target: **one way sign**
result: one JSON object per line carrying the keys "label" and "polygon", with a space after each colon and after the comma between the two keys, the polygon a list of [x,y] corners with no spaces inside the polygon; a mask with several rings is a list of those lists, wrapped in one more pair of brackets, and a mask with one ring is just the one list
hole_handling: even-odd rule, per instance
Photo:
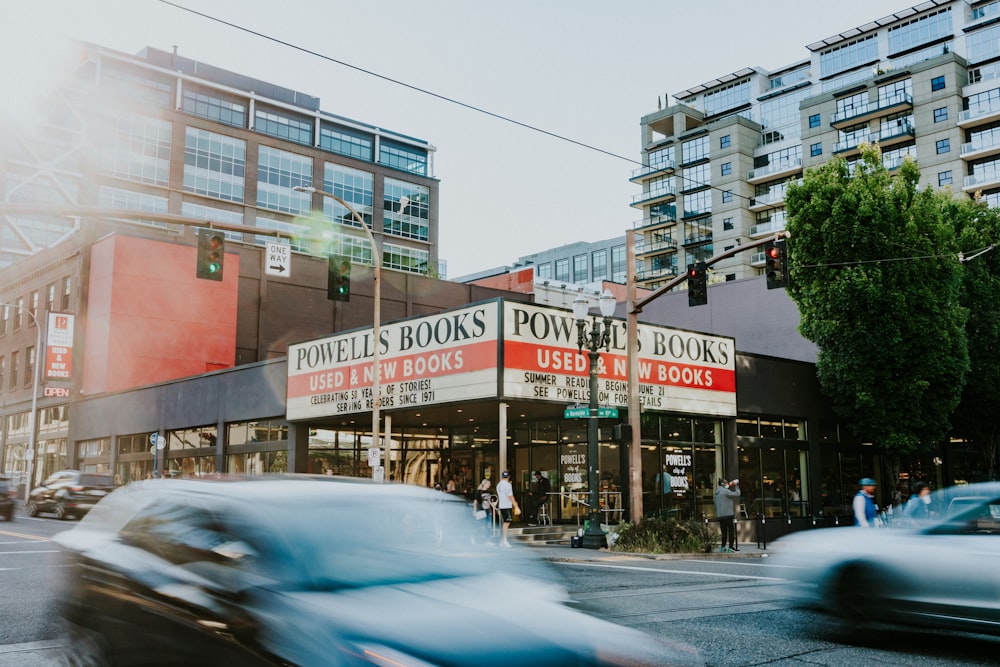
{"label": "one way sign", "polygon": [[290,245],[276,242],[267,242],[265,256],[265,274],[270,275],[286,277],[290,277]]}

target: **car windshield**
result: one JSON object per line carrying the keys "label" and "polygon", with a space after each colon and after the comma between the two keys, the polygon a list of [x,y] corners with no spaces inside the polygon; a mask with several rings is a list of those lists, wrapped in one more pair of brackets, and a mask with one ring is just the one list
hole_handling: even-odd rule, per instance
{"label": "car windshield", "polygon": [[977,516],[1000,511],[1000,484],[976,484],[952,486],[933,492],[925,497],[911,496],[908,502],[895,508],[893,525],[906,527],[911,526],[923,526],[963,519],[967,516]]}
{"label": "car windshield", "polygon": [[[505,550],[501,560],[497,549],[481,545],[484,530],[481,522],[474,521],[468,507],[447,497],[437,500],[420,497],[403,498],[387,495],[338,500],[334,507],[318,503],[301,503],[279,498],[250,513],[241,511],[223,518],[233,533],[241,536],[259,556],[247,562],[258,572],[295,589],[322,590],[417,582],[443,578],[487,574],[515,566],[514,561],[525,557],[524,551]],[[515,565],[523,572],[527,562]]]}

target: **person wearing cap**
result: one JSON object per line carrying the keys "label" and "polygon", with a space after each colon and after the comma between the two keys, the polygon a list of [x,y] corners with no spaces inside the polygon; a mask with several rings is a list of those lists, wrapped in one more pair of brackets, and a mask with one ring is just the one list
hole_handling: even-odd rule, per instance
{"label": "person wearing cap", "polygon": [[874,497],[876,483],[874,479],[865,477],[858,482],[860,488],[853,500],[852,505],[854,516],[854,525],[864,527],[874,527],[877,514],[877,510]]}
{"label": "person wearing cap", "polygon": [[737,479],[729,482],[720,477],[719,483],[714,495],[714,501],[716,513],[716,517],[719,522],[722,542],[720,552],[738,551],[735,533],[735,524],[736,504],[741,494]]}
{"label": "person wearing cap", "polygon": [[497,484],[496,489],[498,500],[498,508],[501,514],[502,528],[502,537],[501,546],[506,547],[511,546],[508,540],[508,535],[509,527],[515,513],[520,515],[520,509],[514,497],[513,489],[509,479],[509,472],[505,470],[501,474],[501,481]]}
{"label": "person wearing cap", "polygon": [[529,494],[529,499],[530,503],[528,515],[528,521],[529,525],[534,525],[537,521],[538,512],[541,506],[548,501],[548,494],[551,490],[551,485],[549,481],[540,471],[536,470],[534,473],[535,482],[533,490]]}

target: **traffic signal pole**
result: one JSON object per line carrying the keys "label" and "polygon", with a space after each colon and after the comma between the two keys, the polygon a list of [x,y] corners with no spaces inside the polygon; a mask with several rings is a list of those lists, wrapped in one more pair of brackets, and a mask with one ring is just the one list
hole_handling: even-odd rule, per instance
{"label": "traffic signal pole", "polygon": [[[629,478],[629,521],[637,524],[643,517],[640,399],[638,376],[638,315],[646,305],[688,280],[687,272],[672,279],[649,295],[641,299],[636,297],[635,252],[635,233],[631,230],[626,230],[627,270],[626,301],[626,338],[628,377],[628,417],[632,432],[628,452]],[[706,267],[745,251],[783,239],[787,239],[790,235],[786,230],[757,240],[737,246],[705,261]]]}

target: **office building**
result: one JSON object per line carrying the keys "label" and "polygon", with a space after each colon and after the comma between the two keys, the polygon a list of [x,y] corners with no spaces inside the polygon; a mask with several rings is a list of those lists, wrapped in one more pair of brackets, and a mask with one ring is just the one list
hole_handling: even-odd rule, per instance
{"label": "office building", "polygon": [[[1000,201],[1000,1],[930,0],[808,44],[802,59],[774,70],[741,66],[714,79],[671,94],[675,101],[642,118],[642,164],[630,179],[642,187],[630,203],[643,214],[633,227],[642,237],[637,246],[637,275],[641,285],[653,288],[668,282],[693,263],[786,229],[784,195],[789,184],[802,178],[805,170],[837,157],[856,161],[865,142],[879,145],[886,168],[896,169],[907,156],[918,161],[922,186],[949,188],[958,196],[980,195],[993,206]],[[713,280],[732,280],[761,275],[765,263],[762,250],[737,254],[712,266]]]}

